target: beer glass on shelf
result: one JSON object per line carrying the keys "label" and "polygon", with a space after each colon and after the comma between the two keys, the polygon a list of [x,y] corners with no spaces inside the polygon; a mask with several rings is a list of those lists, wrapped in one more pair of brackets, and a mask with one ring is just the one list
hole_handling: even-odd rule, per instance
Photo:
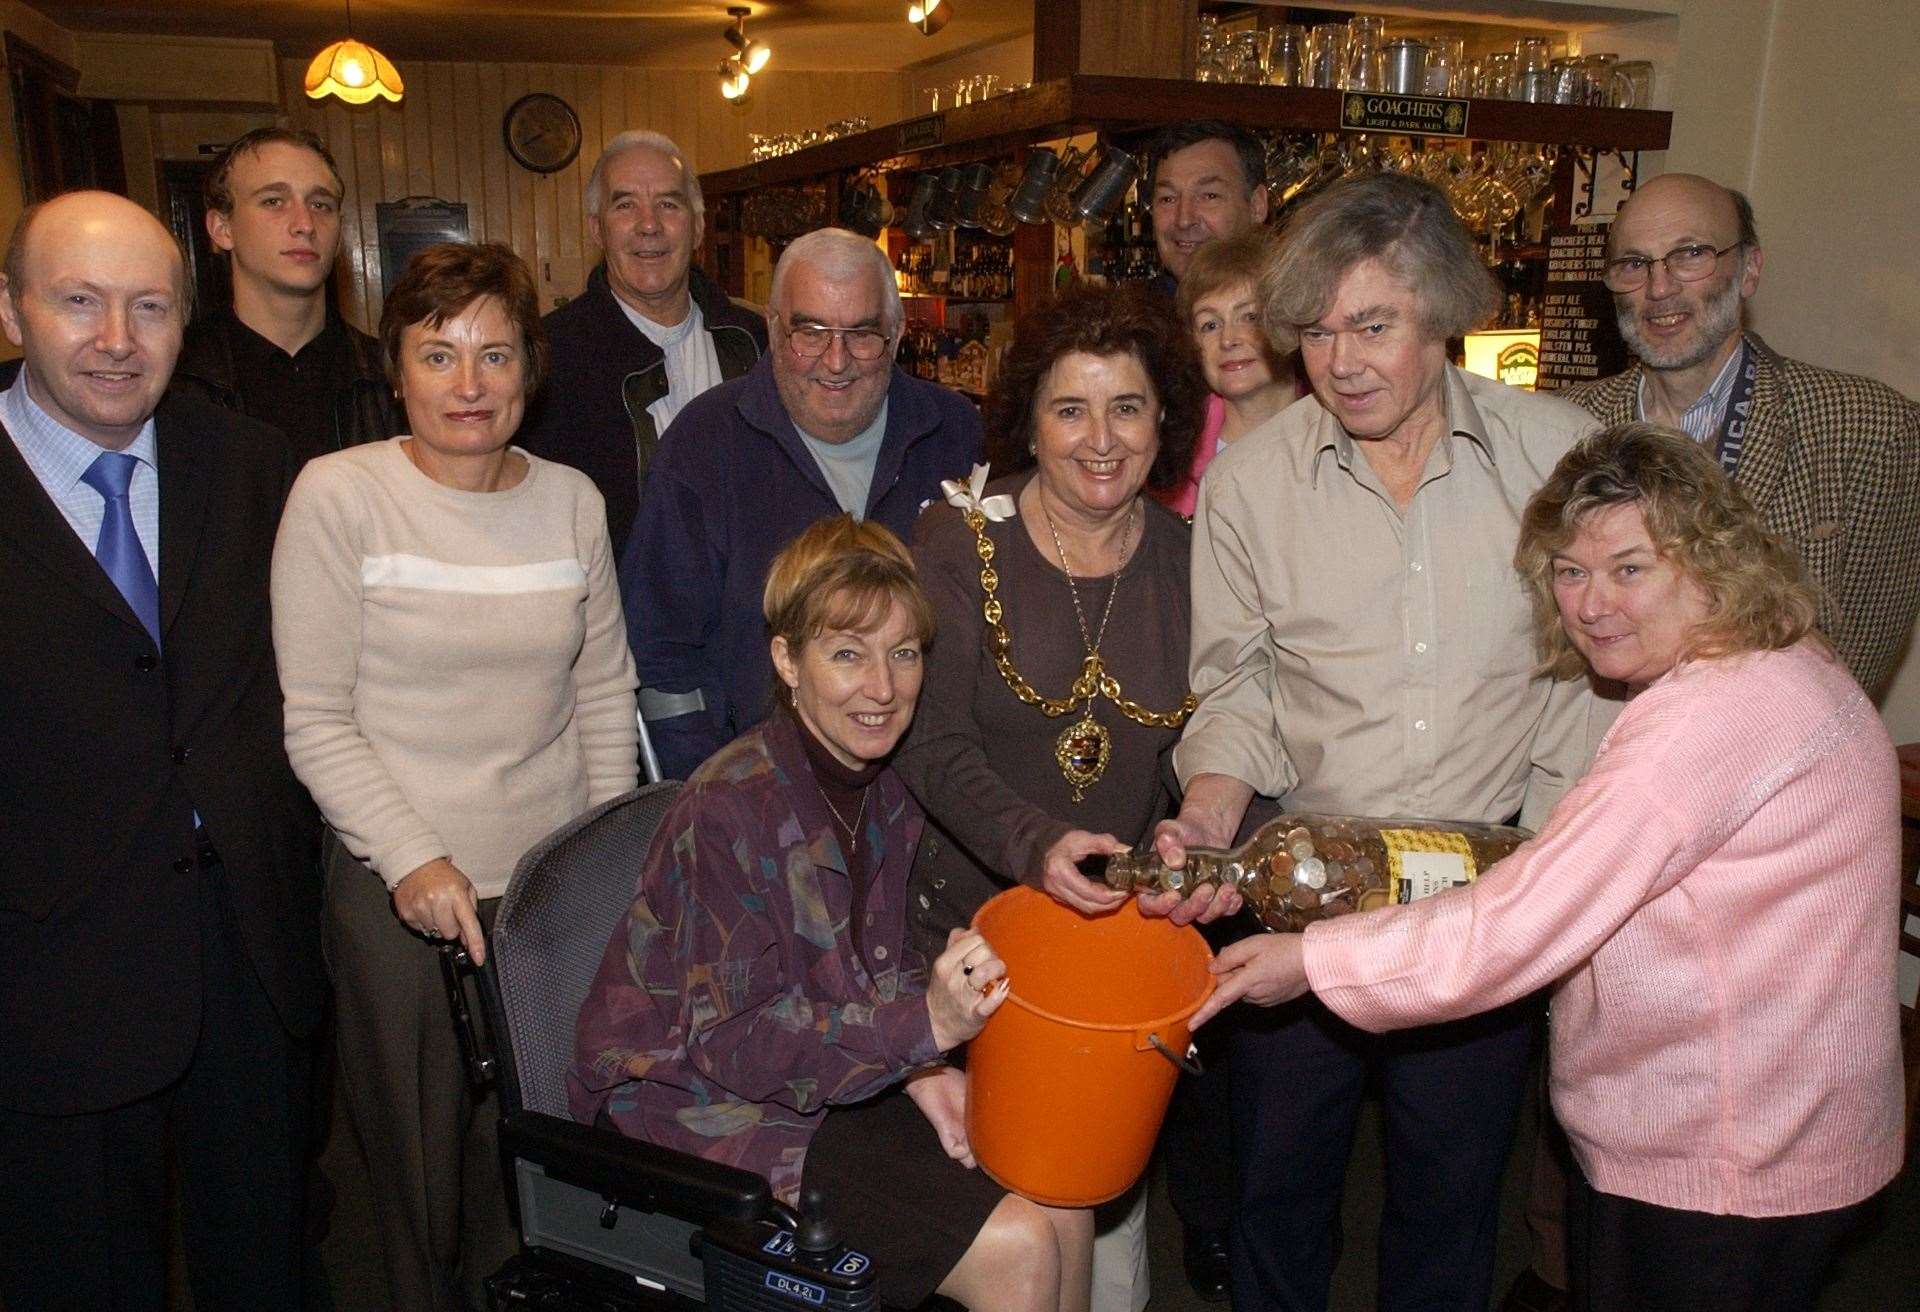
{"label": "beer glass on shelf", "polygon": [[1379,16],[1357,15],[1348,21],[1348,39],[1345,60],[1345,72],[1341,85],[1348,90],[1371,91],[1382,89],[1385,30],[1385,20]]}
{"label": "beer glass on shelf", "polygon": [[1588,79],[1584,63],[1578,58],[1555,59],[1551,65],[1552,103],[1574,105],[1586,104],[1588,97]]}
{"label": "beer glass on shelf", "polygon": [[1470,94],[1469,90],[1461,88],[1460,82],[1466,63],[1463,38],[1442,36],[1429,39],[1429,54],[1426,71],[1426,94],[1432,96],[1456,96]]}
{"label": "beer glass on shelf", "polygon": [[1634,88],[1631,81],[1621,69],[1617,54],[1601,52],[1584,55],[1581,60],[1587,76],[1589,103],[1599,106],[1627,108],[1635,107]]}
{"label": "beer glass on shelf", "polygon": [[1218,31],[1217,18],[1203,15],[1200,19],[1197,33],[1195,79],[1204,82],[1224,80],[1221,64],[1221,37]]}
{"label": "beer glass on shelf", "polygon": [[1249,30],[1234,33],[1230,39],[1228,60],[1229,80],[1245,84],[1264,85],[1268,79],[1273,34],[1271,30]]}
{"label": "beer glass on shelf", "polygon": [[1615,68],[1619,76],[1624,78],[1629,98],[1621,102],[1620,107],[1627,108],[1647,109],[1653,106],[1652,96],[1654,73],[1653,63],[1645,60],[1621,61]]}
{"label": "beer glass on shelf", "polygon": [[1310,31],[1307,59],[1307,75],[1302,84],[1320,88],[1336,88],[1342,85],[1347,46],[1348,27],[1341,23],[1322,23],[1314,26]]}
{"label": "beer glass on shelf", "polygon": [[1482,64],[1480,95],[1490,99],[1514,99],[1517,67],[1515,54],[1510,51],[1495,51],[1484,57]]}
{"label": "beer glass on shelf", "polygon": [[1273,29],[1269,61],[1269,80],[1273,85],[1286,86],[1311,85],[1307,77],[1308,59],[1308,35],[1305,27],[1296,23]]}
{"label": "beer glass on shelf", "polygon": [[1551,40],[1543,37],[1525,37],[1516,42],[1514,54],[1515,62],[1512,98],[1535,103],[1550,103],[1553,97],[1553,83],[1552,70],[1553,57]]}

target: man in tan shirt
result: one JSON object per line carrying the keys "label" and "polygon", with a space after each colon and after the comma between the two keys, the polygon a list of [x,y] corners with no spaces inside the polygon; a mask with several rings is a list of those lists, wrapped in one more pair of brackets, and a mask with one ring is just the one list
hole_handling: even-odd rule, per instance
{"label": "man in tan shirt", "polygon": [[[1186,800],[1155,840],[1177,863],[1189,844],[1228,845],[1257,793],[1297,811],[1538,823],[1586,765],[1595,706],[1586,684],[1558,684],[1537,672],[1529,605],[1511,560],[1524,504],[1592,420],[1573,405],[1468,375],[1447,363],[1446,342],[1486,319],[1498,292],[1441,193],[1423,182],[1390,173],[1341,183],[1299,213],[1261,283],[1264,312],[1277,347],[1299,346],[1314,392],[1219,456],[1202,484],[1194,526],[1192,688],[1201,701],[1174,756]],[[1325,1308],[1339,1200],[1358,1100],[1370,1074],[1387,1093],[1388,1203],[1381,1235],[1380,1309],[1485,1308],[1489,1302],[1498,1184],[1513,1132],[1540,1009],[1523,1004],[1459,1023],[1377,1037],[1360,1033],[1308,998],[1234,1034],[1234,1119],[1242,1170],[1231,1244],[1236,1312]],[[1213,917],[1232,909],[1232,896],[1179,914]]]}

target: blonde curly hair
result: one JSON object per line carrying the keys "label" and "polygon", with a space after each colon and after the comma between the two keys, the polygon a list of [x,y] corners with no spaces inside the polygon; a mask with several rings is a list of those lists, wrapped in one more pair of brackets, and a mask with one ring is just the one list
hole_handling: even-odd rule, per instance
{"label": "blonde curly hair", "polygon": [[1814,633],[1818,599],[1797,555],[1761,524],[1757,512],[1702,445],[1681,432],[1645,421],[1618,424],[1588,436],[1567,453],[1525,509],[1514,563],[1529,587],[1537,645],[1545,669],[1558,679],[1584,675],[1587,665],[1566,634],[1553,589],[1553,561],[1594,513],[1616,505],[1639,505],[1655,549],[1690,578],[1708,598],[1709,613],[1690,633],[1681,659],[1707,658],[1788,647]]}

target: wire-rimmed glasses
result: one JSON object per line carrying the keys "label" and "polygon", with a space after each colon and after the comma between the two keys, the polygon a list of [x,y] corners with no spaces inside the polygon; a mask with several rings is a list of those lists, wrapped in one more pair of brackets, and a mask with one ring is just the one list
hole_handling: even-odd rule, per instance
{"label": "wire-rimmed glasses", "polygon": [[802,359],[816,359],[825,355],[836,336],[843,342],[847,352],[853,359],[865,362],[875,361],[885,354],[891,342],[890,335],[878,329],[868,328],[835,328],[817,324],[787,324],[786,331],[791,349]]}
{"label": "wire-rimmed glasses", "polygon": [[1604,266],[1603,281],[1610,290],[1622,293],[1637,290],[1647,284],[1654,264],[1661,265],[1676,281],[1697,282],[1712,275],[1720,257],[1739,248],[1743,242],[1737,241],[1719,250],[1706,243],[1682,245],[1659,257],[1630,255],[1608,260]]}

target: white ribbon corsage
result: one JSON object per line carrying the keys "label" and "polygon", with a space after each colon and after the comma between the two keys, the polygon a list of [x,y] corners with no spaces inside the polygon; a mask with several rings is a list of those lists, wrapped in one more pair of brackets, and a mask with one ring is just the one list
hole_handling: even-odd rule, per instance
{"label": "white ribbon corsage", "polygon": [[986,497],[982,496],[989,474],[989,465],[979,464],[973,467],[967,484],[956,480],[943,480],[940,486],[948,503],[963,512],[977,511],[990,521],[999,522],[1013,519],[1017,515],[1014,497],[1003,494]]}

